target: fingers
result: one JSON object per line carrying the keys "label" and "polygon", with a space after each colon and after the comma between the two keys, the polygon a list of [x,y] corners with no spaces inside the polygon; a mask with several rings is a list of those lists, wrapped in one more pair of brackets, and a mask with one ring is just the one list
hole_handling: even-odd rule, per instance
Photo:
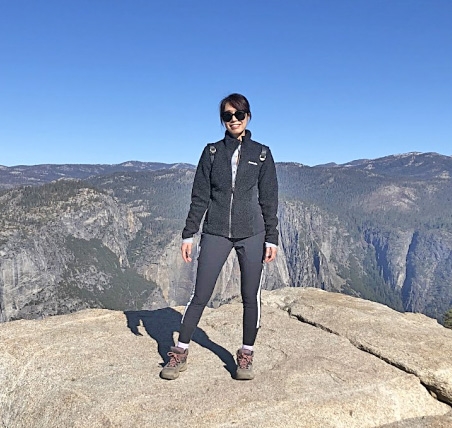
{"label": "fingers", "polygon": [[277,252],[277,247],[267,247],[265,251],[265,255],[264,262],[267,263],[271,262],[272,261],[276,258]]}
{"label": "fingers", "polygon": [[192,244],[190,243],[183,243],[181,247],[182,259],[183,257],[184,262],[191,262],[192,260],[191,256],[192,248]]}

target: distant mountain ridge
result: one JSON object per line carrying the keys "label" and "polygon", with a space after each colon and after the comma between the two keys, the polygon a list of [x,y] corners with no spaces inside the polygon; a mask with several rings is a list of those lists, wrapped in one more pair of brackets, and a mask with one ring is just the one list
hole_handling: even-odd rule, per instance
{"label": "distant mountain ridge", "polygon": [[7,189],[23,185],[39,185],[60,179],[85,179],[93,176],[106,175],[118,172],[131,172],[154,171],[163,169],[186,168],[192,169],[195,166],[185,163],[174,163],[170,164],[154,162],[127,161],[119,164],[65,164],[57,165],[51,164],[29,165],[21,165],[9,167],[0,165],[0,189]]}
{"label": "distant mountain ridge", "polygon": [[[168,169],[195,169],[194,165],[186,163],[171,163],[127,161],[119,164],[54,164],[20,165],[8,167],[0,165],[0,189],[7,189],[23,185],[39,185],[60,179],[77,179],[81,180],[96,176],[109,175],[118,172],[135,172],[154,171]],[[370,171],[375,174],[411,178],[447,178],[452,176],[452,156],[443,155],[433,152],[411,152],[401,154],[391,155],[374,159],[358,159],[343,164],[331,163],[316,165],[309,168],[351,168],[359,170]],[[294,161],[294,165],[307,166]]]}
{"label": "distant mountain ridge", "polygon": [[436,176],[440,178],[447,178],[452,176],[452,156],[447,156],[432,152],[423,153],[419,152],[411,152],[403,154],[391,155],[375,159],[364,159],[356,160],[343,164],[339,164],[331,163],[323,165],[319,165],[319,167],[336,168],[352,168],[370,171],[377,174],[410,178],[432,178]]}

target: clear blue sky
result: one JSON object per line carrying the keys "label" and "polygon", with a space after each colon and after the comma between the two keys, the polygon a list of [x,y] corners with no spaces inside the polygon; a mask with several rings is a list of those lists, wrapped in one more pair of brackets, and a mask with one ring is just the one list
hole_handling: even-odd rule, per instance
{"label": "clear blue sky", "polygon": [[120,163],[128,160],[196,163],[205,144],[222,138],[224,132],[218,120],[218,102],[231,92],[244,93],[250,101],[253,115],[249,128],[255,139],[270,146],[276,161],[292,161],[310,165],[332,162],[343,163],[358,158],[372,158],[413,151],[452,154],[452,0],[293,0],[283,1],[248,0],[238,1],[192,0],[0,0],[0,165],[56,163]]}

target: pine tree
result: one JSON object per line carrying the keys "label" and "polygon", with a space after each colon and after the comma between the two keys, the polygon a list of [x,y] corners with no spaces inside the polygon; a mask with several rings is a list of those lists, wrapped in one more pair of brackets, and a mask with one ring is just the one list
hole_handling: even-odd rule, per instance
{"label": "pine tree", "polygon": [[448,311],[446,312],[444,321],[444,325],[447,329],[448,328],[452,329],[452,308]]}

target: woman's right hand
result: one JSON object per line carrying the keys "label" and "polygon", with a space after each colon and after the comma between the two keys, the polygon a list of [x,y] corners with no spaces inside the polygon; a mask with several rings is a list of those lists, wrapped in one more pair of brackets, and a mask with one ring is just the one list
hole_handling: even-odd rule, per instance
{"label": "woman's right hand", "polygon": [[181,248],[182,257],[185,263],[190,262],[192,261],[191,255],[192,249],[192,243],[182,243]]}

